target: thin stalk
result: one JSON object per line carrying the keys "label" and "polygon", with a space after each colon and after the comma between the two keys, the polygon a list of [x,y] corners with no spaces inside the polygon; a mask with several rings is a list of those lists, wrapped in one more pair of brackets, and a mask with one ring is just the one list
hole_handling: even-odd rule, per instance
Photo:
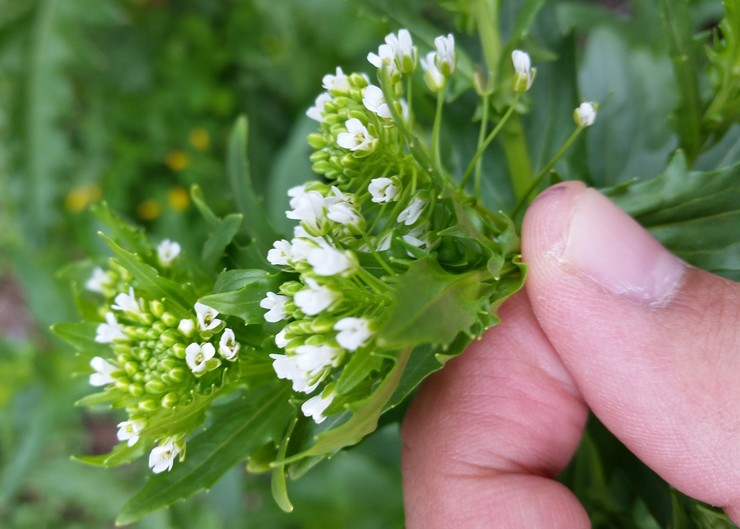
{"label": "thin stalk", "polygon": [[436,169],[440,174],[443,173],[441,164],[440,145],[440,139],[441,121],[446,85],[437,93],[437,100],[435,116],[433,125],[432,140],[432,157]]}
{"label": "thin stalk", "polygon": [[[487,94],[483,96],[482,104],[483,106],[481,120],[481,126],[479,131],[478,146],[480,147],[485,139],[485,132],[488,126],[489,108],[489,95]],[[476,197],[481,198],[481,189],[480,187],[482,171],[482,163],[483,159],[481,155],[478,160],[475,166],[474,185]]]}

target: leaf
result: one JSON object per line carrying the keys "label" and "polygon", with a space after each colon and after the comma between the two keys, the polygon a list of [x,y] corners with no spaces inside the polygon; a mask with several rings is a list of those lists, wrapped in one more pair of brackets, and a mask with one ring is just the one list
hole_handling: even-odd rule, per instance
{"label": "leaf", "polygon": [[227,159],[227,168],[230,185],[238,208],[244,217],[247,230],[253,238],[255,244],[263,255],[264,255],[278,237],[270,223],[261,199],[256,195],[250,173],[249,166],[246,156],[246,152],[248,133],[248,122],[246,116],[241,116],[236,122],[229,140]]}
{"label": "leaf", "polygon": [[229,469],[247,458],[250,453],[281,434],[294,414],[294,409],[288,402],[289,386],[281,383],[269,383],[249,391],[244,397],[219,407],[214,407],[212,425],[188,442],[188,456],[184,462],[175,465],[171,472],[152,476],[141,490],[125,504],[116,521],[120,525],[130,524],[147,514],[186,498],[201,490],[207,490]]}
{"label": "leaf", "polygon": [[156,269],[142,262],[137,255],[125,250],[104,234],[100,234],[114,253],[121,265],[128,270],[138,282],[140,287],[151,295],[158,299],[165,299],[169,301],[168,309],[180,317],[190,317],[190,311],[187,307],[191,307],[194,296],[189,285],[182,285],[159,275]]}
{"label": "leaf", "polygon": [[138,443],[131,447],[124,443],[118,443],[110,453],[97,455],[72,456],[72,460],[93,466],[109,468],[130,462],[144,455],[145,449],[142,443]]}
{"label": "leaf", "polygon": [[131,225],[114,213],[106,202],[102,202],[93,206],[92,210],[96,217],[106,226],[111,230],[112,238],[133,252],[143,255],[147,255],[151,253],[152,249],[144,231]]}
{"label": "leaf", "polygon": [[448,344],[463,330],[470,328],[476,320],[482,305],[479,294],[480,283],[485,272],[476,270],[457,275],[444,271],[434,257],[426,257],[413,262],[405,273],[398,278],[399,284],[385,323],[378,332],[377,342],[382,347],[401,347],[425,343],[440,344]]}
{"label": "leaf", "polygon": [[242,286],[238,289],[209,295],[201,298],[200,302],[212,307],[221,313],[241,318],[246,324],[263,323],[265,310],[258,305],[265,298],[267,291],[277,291],[283,280],[280,275],[271,275],[264,271],[258,270],[234,270],[224,273],[229,275],[218,288],[223,288],[223,283],[227,282],[232,285],[240,281]]}
{"label": "leaf", "polygon": [[671,251],[693,265],[735,280],[740,279],[740,242],[737,237],[740,224],[740,163],[710,172],[689,172],[683,155],[679,152],[674,156],[666,170],[653,179],[603,190],[619,206],[644,226]]}
{"label": "leaf", "polygon": [[204,245],[202,253],[202,258],[204,265],[207,270],[211,270],[216,267],[219,261],[222,257],[227,247],[232,241],[240,228],[243,218],[241,214],[231,214],[219,220]]}
{"label": "leaf", "polygon": [[95,341],[97,323],[83,323],[66,322],[52,325],[51,330],[55,335],[64,340],[78,350],[88,355],[92,356],[96,354],[110,354],[110,344],[99,343]]}

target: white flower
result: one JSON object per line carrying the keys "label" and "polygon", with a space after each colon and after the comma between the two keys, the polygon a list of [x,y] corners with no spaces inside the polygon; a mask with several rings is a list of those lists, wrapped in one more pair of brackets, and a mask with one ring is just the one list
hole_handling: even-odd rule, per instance
{"label": "white flower", "polygon": [[514,50],[512,53],[512,60],[515,72],[514,89],[515,91],[520,93],[529,90],[534,80],[536,73],[536,69],[531,68],[531,62],[530,57],[526,52],[519,50]]}
{"label": "white flower", "polygon": [[299,185],[288,188],[287,195],[291,198],[289,202],[291,207],[295,209],[297,202],[293,203],[301,196],[307,192],[306,184]]}
{"label": "white flower", "polygon": [[587,127],[592,125],[595,121],[597,115],[598,105],[593,102],[584,102],[575,109],[573,114],[576,124],[580,127]]}
{"label": "white flower", "polygon": [[319,191],[308,191],[296,195],[290,202],[294,210],[286,211],[286,217],[290,219],[297,220],[301,222],[310,229],[315,231],[319,231],[326,214],[324,201],[324,197]]}
{"label": "white flower", "polygon": [[133,419],[124,422],[118,423],[117,437],[119,441],[127,441],[127,445],[130,447],[136,444],[139,439],[139,435],[146,425],[146,421],[139,419]]}
{"label": "white flower", "polygon": [[363,97],[363,104],[366,108],[380,117],[388,119],[392,117],[392,115],[389,107],[385,100],[382,90],[378,86],[371,85],[364,88],[362,93]]}
{"label": "white flower", "polygon": [[332,402],[335,397],[335,392],[331,392],[325,397],[318,395],[312,397],[303,403],[301,407],[302,414],[307,417],[312,417],[314,421],[318,424],[324,421],[326,417],[323,414]]}
{"label": "white flower", "polygon": [[221,363],[216,359],[214,359],[215,353],[215,347],[210,343],[206,343],[200,344],[196,343],[192,343],[186,347],[185,354],[185,359],[188,366],[194,374],[201,375],[211,369],[216,367]]}
{"label": "white flower", "polygon": [[286,318],[288,315],[285,310],[285,304],[289,299],[287,296],[281,295],[271,292],[267,292],[265,298],[260,301],[260,307],[269,311],[264,316],[266,321],[271,322],[276,322]]}
{"label": "white flower", "polygon": [[169,267],[174,260],[178,257],[181,251],[181,247],[179,243],[172,241],[168,239],[164,239],[157,247],[158,262],[163,267]]}
{"label": "white flower", "polygon": [[320,380],[311,380],[310,374],[299,369],[297,365],[297,360],[295,356],[289,356],[281,354],[271,354],[270,357],[273,358],[273,368],[278,378],[292,381],[292,387],[294,391],[309,393],[313,391],[319,384]]}
{"label": "white flower", "polygon": [[201,332],[206,332],[215,330],[223,321],[215,317],[220,313],[214,309],[206,305],[196,301],[194,307],[197,317],[198,327]]}
{"label": "white flower", "polygon": [[369,327],[370,323],[366,318],[346,317],[336,322],[334,326],[334,330],[339,331],[336,337],[337,343],[348,351],[354,351],[366,343],[372,335],[372,333]]}
{"label": "white flower", "polygon": [[436,62],[436,52],[429,52],[426,56],[426,58],[421,58],[421,65],[424,72],[424,79],[428,87],[431,91],[436,93],[444,89],[446,79],[445,77],[438,68]]}
{"label": "white flower", "polygon": [[392,45],[385,43],[387,44],[380,45],[378,49],[378,54],[373,53],[369,53],[367,57],[368,61],[379,70],[385,68],[388,73],[392,78],[398,71],[395,61],[395,51]]}
{"label": "white flower", "polygon": [[182,319],[178,325],[178,331],[186,337],[190,337],[195,329],[195,322],[191,319]]}
{"label": "white flower", "polygon": [[303,371],[315,373],[331,366],[335,367],[339,365],[339,362],[342,356],[342,350],[336,347],[328,345],[302,345],[297,347],[294,355],[297,367]]}
{"label": "white flower", "polygon": [[[420,248],[425,248],[430,245],[428,227],[426,224],[422,224],[409,231],[407,234],[402,236],[402,239],[408,244]],[[413,255],[409,252],[410,255]]]}
{"label": "white flower", "polygon": [[112,309],[127,312],[134,314],[141,314],[142,310],[140,305],[134,294],[133,287],[129,287],[129,294],[123,293],[119,293],[114,299],[114,304],[112,305]]}
{"label": "white flower", "polygon": [[276,334],[274,340],[277,347],[283,349],[288,345],[289,341],[286,336],[286,329],[284,328]]}
{"label": "white flower", "polygon": [[385,251],[391,248],[392,235],[392,231],[388,231],[386,234],[379,238],[376,238],[376,251]]}
{"label": "white flower", "polygon": [[436,50],[435,64],[444,77],[448,77],[454,72],[456,64],[454,35],[449,34],[446,36],[439,36],[435,38],[434,42]]}
{"label": "white flower", "polygon": [[303,262],[307,260],[309,253],[317,247],[317,243],[310,239],[306,238],[296,238],[291,241],[292,248],[291,249],[291,262],[296,263]]}
{"label": "white flower", "polygon": [[332,92],[347,93],[350,89],[348,78],[344,73],[341,67],[337,67],[335,75],[327,74],[322,79],[323,88],[328,91]]}
{"label": "white flower", "polygon": [[348,149],[352,151],[372,151],[377,143],[377,139],[371,135],[359,119],[355,118],[351,118],[345,122],[346,132],[339,133],[337,137],[337,143],[340,147]]}
{"label": "white flower", "polygon": [[310,316],[317,315],[332,305],[339,297],[339,293],[320,285],[312,278],[306,276],[305,281],[308,288],[301,290],[295,294],[294,301],[297,307],[305,314]]}
{"label": "white flower", "polygon": [[291,257],[291,243],[284,239],[273,242],[273,248],[268,251],[267,258],[268,262],[274,265],[288,265]]}
{"label": "white flower", "polygon": [[153,448],[149,457],[149,466],[155,474],[171,470],[176,456],[181,452],[182,448],[173,438],[165,439],[159,446]]}
{"label": "white flower", "polygon": [[326,103],[332,101],[332,96],[324,91],[316,98],[314,106],[310,107],[305,114],[310,118],[320,123],[324,121],[323,115],[325,106]]}
{"label": "white flower", "polygon": [[116,340],[127,340],[128,338],[124,332],[122,326],[117,321],[114,314],[110,312],[105,314],[106,323],[99,324],[96,330],[96,334],[95,341],[99,343],[112,343]]}
{"label": "white flower", "polygon": [[99,267],[95,267],[91,276],[85,283],[85,286],[88,290],[105,295],[107,291],[113,287],[113,282],[109,274]]}
{"label": "white flower", "polygon": [[415,69],[417,58],[417,52],[413,45],[411,35],[407,29],[400,29],[397,36],[392,33],[385,37],[385,42],[391,46],[394,51],[395,60],[397,69],[406,74],[412,73]]}
{"label": "white flower", "polygon": [[219,343],[219,354],[227,360],[232,361],[236,360],[236,357],[240,348],[240,344],[235,339],[235,335],[232,329],[226,327],[221,337]]}
{"label": "white flower", "polygon": [[97,356],[92,358],[89,364],[90,366],[95,372],[89,375],[89,384],[93,386],[103,386],[114,382],[115,381],[111,375],[117,368],[112,364],[100,357]]}
{"label": "white flower", "polygon": [[390,178],[382,177],[373,179],[368,186],[368,190],[372,196],[371,201],[375,203],[385,203],[393,201],[398,197],[399,191],[399,186],[397,182]]}
{"label": "white flower", "polygon": [[280,379],[291,380],[294,391],[309,393],[313,391],[328,373],[328,367],[337,366],[341,360],[343,352],[339,348],[327,345],[303,345],[296,348],[295,354],[291,355],[273,354],[269,355],[273,360],[273,368]]}
{"label": "white flower", "polygon": [[397,222],[407,225],[412,225],[418,220],[426,205],[426,199],[414,198],[409,206],[404,209],[397,217]]}
{"label": "white flower", "polygon": [[352,253],[348,251],[341,251],[328,246],[313,249],[308,254],[307,259],[308,263],[312,266],[314,273],[320,276],[333,276],[339,274],[347,274],[353,272],[357,264]]}

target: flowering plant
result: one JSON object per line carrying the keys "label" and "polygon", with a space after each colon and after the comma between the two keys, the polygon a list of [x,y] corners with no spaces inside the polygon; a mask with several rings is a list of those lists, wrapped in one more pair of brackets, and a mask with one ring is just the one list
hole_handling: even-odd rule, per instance
{"label": "flowering plant", "polygon": [[[272,472],[272,493],[282,509],[291,510],[285,476],[298,477],[320,461],[374,432],[382,415],[403,403],[419,383],[498,321],[495,309],[524,284],[525,266],[520,260],[516,224],[529,197],[553,175],[552,170],[582,131],[596,122],[599,104],[587,100],[574,107],[572,132],[536,175],[520,166],[521,138],[506,140],[511,183],[517,202],[508,215],[486,207],[481,198],[487,149],[503,130],[516,132],[520,114],[526,113],[537,72],[528,53],[511,45],[505,53],[489,32],[480,32],[487,66],[473,74],[472,60],[457,47],[454,34],[443,35],[418,46],[408,29],[399,29],[367,57],[374,75],[337,70],[323,77],[323,91],[306,114],[317,123],[317,130],[308,136],[315,179],[288,190],[292,234],[278,234],[267,220],[251,182],[244,152],[247,136],[247,119],[238,120],[229,143],[228,173],[239,212],[220,217],[210,209],[197,185],[191,195],[210,231],[198,256],[166,238],[154,246],[144,232],[131,227],[102,204],[95,211],[111,234],[102,236],[113,254],[106,263],[79,265],[84,287],[78,295],[84,322],[57,324],[54,331],[89,357],[89,384],[102,389],[79,402],[86,407],[107,404],[126,413],[118,425],[118,445],[107,455],[77,457],[87,463],[111,467],[145,456],[154,475],[124,508],[118,521],[124,524],[210,486],[230,468],[246,460],[249,470]],[[477,143],[472,153],[455,153],[443,124],[444,110],[466,91],[477,94]],[[610,190],[625,207],[639,210],[644,192],[635,184]],[[678,154],[663,178],[652,183],[662,193],[687,166]],[[434,100],[432,119],[425,123],[419,109]]]}

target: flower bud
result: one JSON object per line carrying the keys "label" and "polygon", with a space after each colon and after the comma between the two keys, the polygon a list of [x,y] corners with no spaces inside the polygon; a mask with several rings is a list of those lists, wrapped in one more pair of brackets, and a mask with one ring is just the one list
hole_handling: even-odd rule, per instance
{"label": "flower bud", "polygon": [[139,401],[138,406],[139,409],[146,412],[151,412],[156,411],[159,407],[158,403],[151,399],[147,399]]}
{"label": "flower bud", "polygon": [[167,374],[173,381],[177,382],[181,382],[186,379],[187,375],[188,375],[188,371],[178,367],[169,370]]}
{"label": "flower bud", "polygon": [[149,309],[152,314],[155,318],[161,318],[164,312],[164,305],[161,301],[157,300],[152,300],[149,305]]}
{"label": "flower bud", "polygon": [[164,325],[171,328],[177,326],[180,320],[172,314],[168,312],[164,312],[160,318]]}
{"label": "flower bud", "polygon": [[162,382],[158,380],[150,380],[145,384],[144,388],[147,393],[154,394],[158,394],[164,392],[168,387]]}
{"label": "flower bud", "polygon": [[323,149],[326,145],[326,141],[321,133],[312,133],[308,135],[307,140],[308,144],[314,149]]}
{"label": "flower bud", "polygon": [[137,363],[129,361],[130,362],[126,362],[123,366],[126,373],[131,376],[135,375],[138,371],[139,370],[138,365]]}
{"label": "flower bud", "polygon": [[173,345],[171,350],[173,355],[177,358],[180,359],[184,359],[185,357],[185,351],[186,347],[185,345],[181,343],[176,343],[178,344]]}
{"label": "flower bud", "polygon": [[179,398],[177,394],[173,392],[170,392],[163,396],[160,402],[163,408],[172,408],[176,406],[179,402]]}
{"label": "flower bud", "polygon": [[597,115],[598,108],[598,104],[593,102],[584,102],[574,110],[573,114],[574,120],[579,127],[589,127],[594,123]]}
{"label": "flower bud", "polygon": [[141,385],[137,384],[130,384],[127,388],[128,392],[134,397],[140,397],[144,394],[144,390]]}

